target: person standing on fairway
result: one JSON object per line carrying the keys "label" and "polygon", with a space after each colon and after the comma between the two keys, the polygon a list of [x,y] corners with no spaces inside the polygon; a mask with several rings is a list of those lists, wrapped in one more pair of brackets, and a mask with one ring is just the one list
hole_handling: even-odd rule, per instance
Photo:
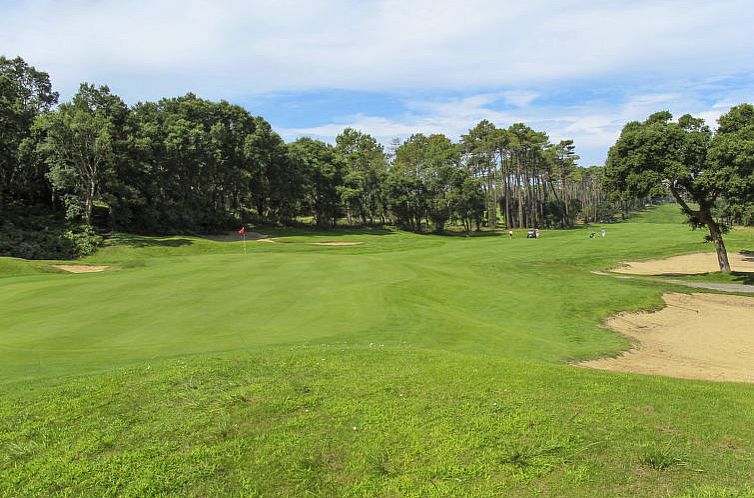
{"label": "person standing on fairway", "polygon": [[604,238],[606,235],[606,230],[607,229],[603,228],[601,230],[601,236]]}
{"label": "person standing on fairway", "polygon": [[508,230],[509,240],[512,239],[513,235],[513,231],[512,230]]}

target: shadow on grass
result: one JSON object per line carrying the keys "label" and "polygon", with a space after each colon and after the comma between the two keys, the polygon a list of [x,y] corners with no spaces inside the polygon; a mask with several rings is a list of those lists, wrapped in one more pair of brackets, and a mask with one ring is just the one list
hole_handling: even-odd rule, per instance
{"label": "shadow on grass", "polygon": [[272,237],[301,236],[320,236],[324,235],[331,236],[337,236],[364,235],[377,236],[390,235],[396,233],[396,230],[382,227],[336,227],[331,229],[312,227],[280,227],[274,226],[254,225],[250,230],[268,235]]}
{"label": "shadow on grass", "polygon": [[736,283],[740,283],[750,285],[754,285],[754,272],[731,272],[731,276],[732,280]]}
{"label": "shadow on grass", "polygon": [[[430,231],[415,232],[419,235],[433,235],[451,237],[499,237],[505,234],[501,231],[486,230],[478,231],[462,231],[446,230],[442,232]],[[505,235],[507,236],[507,232]]]}
{"label": "shadow on grass", "polygon": [[[418,232],[412,232],[421,235],[435,235],[451,237],[508,237],[508,229],[503,226],[499,226],[495,228],[484,227],[480,230],[475,230],[467,231],[459,226],[446,226],[445,231],[439,232],[429,229]],[[542,233],[576,232],[585,232],[598,230],[609,225],[606,224],[590,225],[578,224],[568,227],[560,227],[538,228]],[[514,233],[513,238],[521,238],[526,236],[526,232],[531,228],[513,228]]]}
{"label": "shadow on grass", "polygon": [[128,234],[118,234],[111,237],[109,240],[113,243],[130,247],[180,247],[193,244],[192,240],[184,238],[166,237],[151,237]]}
{"label": "shadow on grass", "polygon": [[732,271],[731,273],[727,274],[716,272],[689,274],[687,273],[666,273],[658,274],[657,276],[673,278],[678,278],[683,280],[699,282],[720,283],[729,283],[750,285],[754,285],[754,272],[746,272]]}

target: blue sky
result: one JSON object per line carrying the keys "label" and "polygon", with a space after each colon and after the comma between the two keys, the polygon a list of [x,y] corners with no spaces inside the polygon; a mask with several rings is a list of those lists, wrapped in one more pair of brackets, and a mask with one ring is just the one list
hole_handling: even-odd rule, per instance
{"label": "blue sky", "polygon": [[574,138],[583,165],[601,164],[624,123],[663,109],[702,116],[711,124],[732,105],[754,101],[754,54],[750,35],[754,20],[754,3],[749,0],[683,1],[564,0],[366,1],[326,0],[312,1],[84,0],[0,1],[0,52],[7,56],[21,55],[31,64],[50,73],[54,85],[64,99],[72,95],[81,81],[106,84],[129,103],[192,92],[209,99],[226,99],[265,117],[286,140],[305,135],[331,140],[347,125],[372,134],[385,144],[414,132],[445,133],[455,139],[483,118],[503,127],[521,121],[548,133],[553,141]]}

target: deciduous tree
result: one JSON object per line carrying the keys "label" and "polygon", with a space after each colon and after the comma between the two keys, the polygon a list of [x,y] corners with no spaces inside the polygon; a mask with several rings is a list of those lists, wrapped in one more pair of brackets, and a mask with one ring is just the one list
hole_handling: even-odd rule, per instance
{"label": "deciduous tree", "polygon": [[680,117],[677,122],[672,121],[672,116],[667,110],[650,115],[644,122],[630,122],[623,129],[615,145],[610,149],[606,169],[606,183],[614,190],[645,197],[666,187],[677,202],[693,227],[707,227],[709,232],[708,239],[714,242],[721,272],[731,272],[723,237],[727,227],[714,213],[715,201],[732,192],[746,193],[746,187],[736,183],[746,177],[745,170],[751,166],[751,159],[735,160],[740,154],[733,152],[746,149],[734,138],[738,129],[745,129],[747,125],[739,126],[747,119],[740,119],[738,110],[721,119],[720,137],[715,137],[715,147],[711,149],[713,133],[703,120],[687,114]]}

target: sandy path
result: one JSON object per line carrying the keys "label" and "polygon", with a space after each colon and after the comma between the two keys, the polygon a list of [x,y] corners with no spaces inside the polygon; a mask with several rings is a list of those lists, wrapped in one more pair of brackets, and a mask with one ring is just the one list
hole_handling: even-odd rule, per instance
{"label": "sandy path", "polygon": [[[642,261],[630,261],[624,262],[622,267],[610,270],[614,272],[642,275],[683,275],[716,272],[720,270],[715,253],[696,253],[671,257],[665,259]],[[748,272],[754,272],[754,254],[729,252],[728,256],[733,271]]]}
{"label": "sandy path", "polygon": [[577,365],[591,368],[702,380],[754,382],[754,298],[749,297],[706,294],[682,294],[672,293],[662,296],[668,306],[657,312],[622,313],[609,318],[606,325],[613,330],[623,334],[635,341],[634,347],[615,358],[606,358],[582,362]]}
{"label": "sandy path", "polygon": [[53,267],[72,273],[83,273],[100,272],[105,270],[109,268],[109,266],[97,265],[52,265]]}

